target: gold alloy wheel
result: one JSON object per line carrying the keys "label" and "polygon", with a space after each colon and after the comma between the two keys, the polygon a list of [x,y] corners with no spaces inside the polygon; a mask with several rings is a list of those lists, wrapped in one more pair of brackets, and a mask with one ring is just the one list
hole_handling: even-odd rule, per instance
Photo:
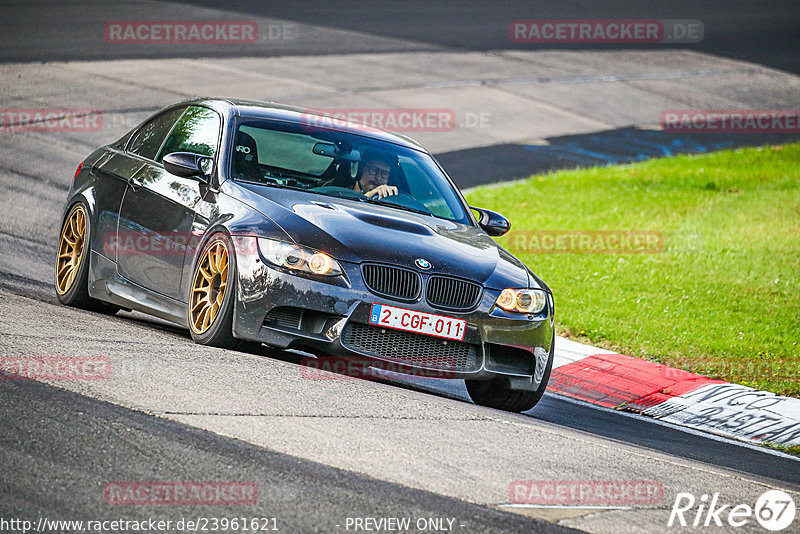
{"label": "gold alloy wheel", "polygon": [[223,241],[218,239],[212,243],[202,256],[193,280],[190,299],[190,322],[193,333],[202,334],[206,332],[214,322],[222,305],[226,289],[229,261],[227,244]]}
{"label": "gold alloy wheel", "polygon": [[59,295],[64,295],[71,289],[80,267],[83,255],[84,241],[86,230],[86,213],[82,205],[78,204],[69,213],[61,234],[56,263],[56,289]]}

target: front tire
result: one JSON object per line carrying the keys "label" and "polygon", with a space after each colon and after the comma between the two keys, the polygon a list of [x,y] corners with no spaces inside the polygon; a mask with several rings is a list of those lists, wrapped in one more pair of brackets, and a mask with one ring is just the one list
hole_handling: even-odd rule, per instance
{"label": "front tire", "polygon": [[500,376],[487,380],[465,380],[465,384],[470,397],[476,404],[511,412],[525,412],[534,407],[541,399],[546,389],[551,373],[553,363],[555,343],[553,338],[545,370],[538,388],[534,390],[514,390],[509,387],[508,380]]}
{"label": "front tire", "polygon": [[235,295],[236,265],[232,242],[227,234],[219,232],[213,235],[205,245],[195,268],[189,297],[188,318],[191,335],[194,341],[199,344],[223,348],[238,348],[241,342],[232,336],[233,312]]}

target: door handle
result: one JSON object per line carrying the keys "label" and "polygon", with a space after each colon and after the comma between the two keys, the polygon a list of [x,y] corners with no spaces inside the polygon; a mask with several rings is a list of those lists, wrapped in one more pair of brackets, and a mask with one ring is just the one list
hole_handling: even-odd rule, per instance
{"label": "door handle", "polygon": [[134,176],[130,178],[129,183],[133,191],[138,191],[143,185],[143,183],[140,178]]}

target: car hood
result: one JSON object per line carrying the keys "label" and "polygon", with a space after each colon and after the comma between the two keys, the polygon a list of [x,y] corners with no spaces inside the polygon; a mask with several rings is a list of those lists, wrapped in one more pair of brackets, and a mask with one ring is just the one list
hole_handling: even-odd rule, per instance
{"label": "car hood", "polygon": [[536,280],[529,278],[527,268],[516,258],[500,246],[480,228],[366,202],[353,201],[299,191],[256,185],[237,183],[239,199],[267,216],[284,229],[296,243],[325,252],[341,261],[354,262],[379,262],[421,270],[415,263],[417,258],[427,260],[433,266],[427,271],[431,274],[446,274],[476,281],[490,288],[527,287]]}

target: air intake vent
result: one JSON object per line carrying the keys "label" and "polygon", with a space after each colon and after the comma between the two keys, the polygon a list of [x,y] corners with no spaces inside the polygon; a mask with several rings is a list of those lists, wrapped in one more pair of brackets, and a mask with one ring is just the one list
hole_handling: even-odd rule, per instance
{"label": "air intake vent", "polygon": [[300,329],[301,319],[302,319],[303,309],[292,307],[278,307],[273,309],[265,316],[264,324],[268,326],[275,326],[288,329]]}
{"label": "air intake vent", "polygon": [[352,350],[386,360],[396,361],[430,369],[441,369],[464,372],[476,371],[481,365],[477,345],[457,341],[445,340],[435,337],[389,329],[358,323],[347,323],[341,338],[343,345]]}
{"label": "air intake vent", "polygon": [[373,264],[366,264],[362,266],[364,281],[369,290],[378,295],[405,301],[414,301],[420,296],[422,284],[420,275],[414,271],[390,266]]}
{"label": "air intake vent", "polygon": [[426,299],[431,306],[452,310],[468,310],[474,308],[480,300],[482,293],[482,286],[472,282],[441,276],[431,276],[428,281],[426,295]]}

